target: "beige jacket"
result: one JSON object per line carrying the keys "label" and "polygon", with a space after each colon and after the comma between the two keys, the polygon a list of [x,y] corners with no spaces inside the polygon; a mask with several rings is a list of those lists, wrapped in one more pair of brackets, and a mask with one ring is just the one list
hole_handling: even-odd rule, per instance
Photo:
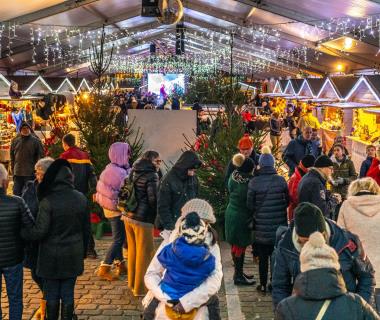
{"label": "beige jacket", "polygon": [[380,239],[380,195],[363,195],[359,196],[352,196],[342,203],[338,219],[338,225],[359,236],[362,243],[363,247],[373,266],[376,271],[375,275],[376,281],[376,287],[380,287],[380,247],[379,243]]}

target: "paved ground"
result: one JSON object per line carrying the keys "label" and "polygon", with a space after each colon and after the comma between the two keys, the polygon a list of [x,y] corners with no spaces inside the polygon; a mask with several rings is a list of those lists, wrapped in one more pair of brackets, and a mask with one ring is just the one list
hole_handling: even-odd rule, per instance
{"label": "paved ground", "polygon": [[[94,320],[123,319],[134,320],[140,319],[141,307],[141,299],[134,298],[130,293],[124,281],[109,282],[100,280],[93,274],[101,260],[86,260],[85,265],[85,274],[78,279],[75,294],[76,312],[80,320]],[[222,319],[227,320],[262,319],[266,320],[273,319],[270,295],[264,296],[259,294],[255,291],[256,286],[240,288],[235,287],[232,282],[232,274],[233,270],[228,245],[224,243],[222,245],[222,254],[225,277],[222,287],[219,294],[221,306]],[[29,272],[25,269],[24,292],[24,315],[23,320],[30,320],[35,310],[38,308],[40,296],[39,290],[31,279]],[[100,257],[104,256],[104,253],[110,242],[106,237],[102,240],[97,242],[97,249]],[[253,266],[252,258],[248,254],[245,266],[248,273],[254,273],[257,280],[257,265]],[[6,294],[3,288],[2,296],[3,319],[9,319],[8,312],[8,304]]]}

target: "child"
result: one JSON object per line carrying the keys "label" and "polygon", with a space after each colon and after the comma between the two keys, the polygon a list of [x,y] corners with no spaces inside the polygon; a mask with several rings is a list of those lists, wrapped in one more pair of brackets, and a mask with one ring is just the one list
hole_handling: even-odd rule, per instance
{"label": "child", "polygon": [[371,166],[372,162],[372,161],[376,156],[376,147],[373,145],[368,145],[366,148],[366,150],[367,158],[362,162],[360,170],[359,178],[367,177],[366,176],[368,171]]}
{"label": "child", "polygon": [[[163,292],[170,297],[166,310],[167,314],[176,314],[176,305],[180,303],[179,299],[196,288],[209,277],[215,268],[215,258],[210,252],[205,242],[208,231],[206,223],[202,220],[196,212],[190,212],[182,222],[179,231],[180,237],[173,242],[167,245],[162,249],[157,258],[166,271],[160,285]],[[154,315],[154,310],[157,308],[159,301],[154,298],[144,312],[144,319],[153,319]],[[213,310],[209,306],[209,317],[212,319]],[[188,313],[196,313],[195,309]]]}

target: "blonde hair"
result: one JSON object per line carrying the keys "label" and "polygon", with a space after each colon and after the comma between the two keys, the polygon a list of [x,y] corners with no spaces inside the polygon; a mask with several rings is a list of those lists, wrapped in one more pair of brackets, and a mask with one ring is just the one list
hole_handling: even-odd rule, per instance
{"label": "blonde hair", "polygon": [[380,188],[376,181],[372,178],[368,177],[364,178],[358,179],[350,183],[348,190],[348,196],[354,196],[358,194],[359,192],[364,191],[372,193],[378,195],[380,195]]}

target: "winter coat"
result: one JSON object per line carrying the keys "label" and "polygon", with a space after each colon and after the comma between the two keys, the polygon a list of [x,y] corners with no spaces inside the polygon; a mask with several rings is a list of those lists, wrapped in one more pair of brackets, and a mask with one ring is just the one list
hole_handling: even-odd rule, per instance
{"label": "winter coat", "polygon": [[[351,233],[342,229],[331,220],[326,219],[326,225],[328,230],[329,240],[329,245],[336,250],[339,257],[339,261],[344,280],[348,291],[359,294],[362,298],[368,302],[372,300],[375,283],[374,278],[374,271],[370,262],[365,256],[359,239]],[[282,235],[276,247],[274,255],[274,265],[272,285],[272,298],[275,308],[278,303],[292,294],[293,286],[295,280],[300,271],[300,259],[299,257],[301,248],[299,246],[294,229],[294,223],[292,223]]]}
{"label": "winter coat", "polygon": [[109,158],[111,163],[107,165],[101,174],[96,187],[96,201],[102,208],[106,209],[105,213],[108,218],[116,217],[121,215],[121,212],[117,209],[118,195],[121,187],[124,181],[129,175],[131,171],[129,164],[129,159],[130,149],[128,144],[124,143],[114,143],[109,150]]}
{"label": "winter coat", "polygon": [[307,174],[302,178],[298,186],[298,195],[299,203],[304,202],[309,202],[315,205],[320,208],[325,217],[330,217],[331,213],[329,203],[330,198],[330,194],[326,188],[326,180],[317,169],[311,168]]}
{"label": "winter coat", "polygon": [[210,252],[206,245],[200,245],[188,244],[184,237],[180,237],[173,242],[165,246],[156,257],[166,271],[161,283],[161,288],[171,299],[176,300],[195,289],[205,281],[215,268],[215,258]]}
{"label": "winter coat", "polygon": [[282,125],[281,124],[281,120],[272,117],[270,120],[270,135],[275,136],[281,136],[281,129]]}
{"label": "winter coat", "polygon": [[35,165],[39,159],[41,159],[44,155],[44,151],[43,146],[40,139],[33,134],[31,134],[28,136],[23,136],[20,134],[12,140],[10,152],[11,164],[11,168],[14,176],[34,176]]}
{"label": "winter coat", "polygon": [[318,145],[315,141],[305,141],[301,134],[299,137],[290,141],[283,154],[283,159],[289,168],[289,175],[293,174],[295,169],[304,156],[310,154],[317,158],[320,154],[319,150]]}
{"label": "winter coat", "polygon": [[300,274],[295,280],[294,289],[294,295],[280,302],[277,308],[275,320],[298,320],[302,314],[302,320],[315,320],[323,305],[326,300],[332,300],[322,320],[335,320],[339,319],[360,320],[376,320],[380,318],[367,302],[366,302],[357,294],[347,292],[342,275],[339,271],[329,268],[323,268],[308,271]]}
{"label": "winter coat", "polygon": [[[25,186],[22,192],[22,196],[32,215],[36,221],[39,209],[39,203],[37,195],[38,180],[33,181],[28,181]],[[24,267],[31,269],[35,269],[37,264],[38,250],[39,243],[36,241],[28,241],[25,246]]]}
{"label": "winter coat", "polygon": [[181,156],[170,171],[164,176],[160,183],[157,203],[158,207],[158,218],[160,226],[167,230],[173,230],[175,223],[180,215],[182,206],[188,201],[198,196],[198,180],[196,176],[188,176],[188,170],[200,166],[201,162],[196,154],[191,151],[186,151]]}
{"label": "winter coat", "polygon": [[370,169],[368,171],[366,176],[369,177],[373,178],[377,183],[380,187],[380,170],[379,165],[380,167],[380,161],[376,158],[374,158],[371,165]]}
{"label": "winter coat", "polygon": [[225,214],[225,236],[226,240],[229,244],[241,247],[246,247],[252,244],[252,232],[249,227],[249,222],[252,218],[249,210],[246,205],[247,201],[248,182],[251,176],[247,174],[240,173],[235,170],[229,179],[228,185],[229,199],[228,205]]}
{"label": "winter coat", "polygon": [[294,217],[294,211],[298,204],[299,204],[298,191],[298,187],[300,182],[302,178],[307,172],[305,172],[299,167],[301,166],[297,166],[294,173],[291,177],[288,182],[289,198],[288,217],[288,221],[292,221]]}
{"label": "winter coat", "polygon": [[73,178],[69,163],[66,160],[60,159],[52,163],[46,172],[43,180],[38,188],[38,196],[40,203],[38,215],[35,226],[29,230],[27,229],[22,232],[24,238],[28,240],[40,240],[38,259],[37,262],[37,275],[42,278],[51,279],[64,279],[76,277],[82,274],[84,269],[84,261],[90,230],[90,226],[88,204],[86,197],[80,192],[74,189]]}
{"label": "winter coat", "polygon": [[21,229],[24,228],[30,228],[34,225],[34,220],[26,204],[22,198],[15,196],[8,196],[3,188],[0,188],[0,268],[12,267],[23,262],[24,254],[24,242],[20,235]]}
{"label": "winter coat", "polygon": [[157,192],[159,179],[157,171],[151,161],[143,159],[141,159],[134,163],[133,168],[133,174],[132,178],[134,182],[135,180],[134,186],[135,194],[137,202],[137,208],[132,212],[127,213],[128,217],[134,220],[154,224],[156,216],[157,210]]}
{"label": "winter coat", "polygon": [[[208,312],[206,304],[212,296],[214,296],[220,289],[223,277],[220,249],[216,241],[214,244],[212,241],[212,234],[209,232],[206,238],[206,244],[209,246],[210,254],[214,256],[215,260],[215,268],[207,279],[196,288],[179,299],[185,311],[189,312],[195,308],[199,308],[195,317],[194,320],[208,320]],[[176,224],[175,229],[171,234],[169,238],[164,239],[157,251],[148,268],[144,278],[145,284],[149,291],[142,302],[144,307],[146,307],[154,297],[161,302],[156,310],[156,315],[155,320],[169,320],[165,312],[165,303],[171,298],[163,292],[160,286],[163,274],[165,270],[164,268],[157,258],[161,251],[167,244],[172,243],[179,237],[178,231],[179,233],[180,218]]]}
{"label": "winter coat", "polygon": [[331,158],[334,164],[334,171],[332,176],[335,181],[338,178],[343,178],[343,184],[336,186],[333,185],[331,191],[334,193],[339,193],[344,200],[346,198],[349,184],[357,178],[357,175],[353,161],[349,159],[345,154],[344,159],[340,163],[333,155]]}
{"label": "winter coat", "polygon": [[97,180],[92,163],[91,162],[88,153],[81,150],[75,146],[70,148],[66,151],[61,154],[59,158],[67,160],[70,163],[72,168],[72,172],[74,176],[74,183],[75,189],[81,192],[86,196],[90,190],[90,192],[95,192]]}
{"label": "winter coat", "polygon": [[286,118],[286,122],[289,130],[290,132],[295,131],[293,130],[297,129],[297,127],[296,120],[295,122],[294,116],[287,116]]}
{"label": "winter coat", "polygon": [[377,241],[380,239],[380,195],[375,195],[367,193],[359,193],[359,195],[351,196],[342,204],[337,222],[339,226],[357,235],[361,240],[364,250],[377,272],[375,274],[377,287],[380,287],[380,248]]}
{"label": "winter coat", "polygon": [[366,176],[368,171],[371,166],[373,158],[371,157],[367,157],[362,163],[360,169],[359,178],[367,177]]}
{"label": "winter coat", "polygon": [[249,183],[248,187],[247,202],[247,206],[253,216],[254,224],[255,242],[260,244],[275,245],[276,231],[279,226],[287,226],[287,209],[289,201],[288,187],[284,178],[278,175],[274,167],[263,167],[258,171],[258,175],[252,178]]}
{"label": "winter coat", "polygon": [[[232,173],[236,168],[233,164],[231,159],[228,165],[226,170],[225,179],[225,184],[228,189],[228,182],[230,177]],[[253,161],[255,165],[255,167],[257,167],[259,163],[259,159],[260,155],[256,153],[257,152],[253,149],[252,153],[251,153],[250,157]]]}

